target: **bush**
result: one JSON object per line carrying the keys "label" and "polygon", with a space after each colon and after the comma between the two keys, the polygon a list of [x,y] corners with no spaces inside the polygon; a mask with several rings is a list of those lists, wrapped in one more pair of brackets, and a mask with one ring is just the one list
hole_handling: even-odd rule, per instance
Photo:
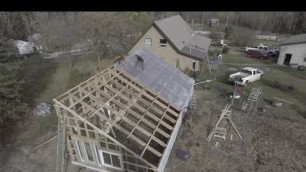
{"label": "bush", "polygon": [[67,87],[67,89],[70,89],[84,81],[90,77],[90,72],[86,71],[80,71],[79,69],[75,68],[73,69],[71,69],[70,74],[69,81]]}
{"label": "bush", "polygon": [[255,40],[255,36],[254,32],[248,29],[242,28],[238,28],[240,29],[236,29],[233,33],[233,41],[231,41],[235,44],[234,45],[242,47],[242,46],[246,46],[251,45],[253,44]]}
{"label": "bush", "polygon": [[232,30],[233,30],[231,26],[227,26],[226,28],[225,26],[225,33],[224,38],[227,39],[230,37]]}
{"label": "bush", "polygon": [[224,45],[222,48],[222,53],[224,54],[228,54],[229,48],[227,45]]}

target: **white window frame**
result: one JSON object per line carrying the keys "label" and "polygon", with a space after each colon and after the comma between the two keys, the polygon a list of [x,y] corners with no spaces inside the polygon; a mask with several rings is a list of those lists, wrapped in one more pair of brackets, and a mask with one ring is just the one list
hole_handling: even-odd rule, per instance
{"label": "white window frame", "polygon": [[[90,150],[92,151],[93,161],[89,160],[88,157],[87,151],[85,147],[84,141],[76,140],[78,139],[73,139],[76,146],[78,156],[80,157],[81,162],[85,163],[94,164],[99,164],[97,165],[101,166],[100,163],[97,158],[98,158],[98,156],[95,145],[94,143],[86,142],[87,143],[90,145]],[[82,157],[82,152],[80,151],[83,151],[83,155],[86,157]],[[79,146],[80,143],[80,148]],[[97,159],[97,163],[96,161]]]}
{"label": "white window frame", "polygon": [[86,151],[84,151],[86,156],[85,158],[87,163],[94,163],[95,165],[95,160],[94,155],[95,157],[94,153],[95,155],[95,151],[93,151],[92,143],[87,142],[85,142],[89,144],[91,152],[92,152],[93,161],[89,160],[88,157],[87,150],[85,146],[85,144],[83,141],[82,144],[84,149],[82,149]]}
{"label": "white window frame", "polygon": [[79,146],[79,143],[81,147],[82,146],[82,142],[78,140],[74,139],[73,139],[75,143],[78,155],[79,156],[81,161],[84,162],[84,159],[83,159],[81,151],[82,151]]}
{"label": "white window frame", "polygon": [[[144,41],[144,46],[147,47],[151,47],[152,45],[152,38],[145,38]],[[150,45],[149,43],[148,45],[146,40],[150,40]]]}
{"label": "white window frame", "polygon": [[[123,168],[123,164],[122,155],[118,153],[108,151],[99,149],[99,155],[102,163],[102,167],[103,166],[115,169],[122,170]],[[119,157],[120,164],[121,168],[114,166],[113,167],[112,159],[111,155],[114,155]],[[104,162],[103,152],[104,153],[106,153],[110,155],[111,165]]]}

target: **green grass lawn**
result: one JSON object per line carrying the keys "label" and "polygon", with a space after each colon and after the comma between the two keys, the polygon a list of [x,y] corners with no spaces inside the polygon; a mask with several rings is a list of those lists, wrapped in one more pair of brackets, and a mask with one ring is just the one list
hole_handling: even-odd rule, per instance
{"label": "green grass lawn", "polygon": [[[284,108],[282,112],[289,115],[295,113],[306,117],[306,101],[304,100],[306,97],[306,88],[305,90],[306,82],[306,72],[302,72],[288,67],[280,66],[274,63],[269,60],[256,59],[245,56],[245,54],[231,49],[228,54],[223,55],[223,64],[219,64],[217,72],[215,74],[217,81],[211,84],[212,90],[217,91],[221,94],[220,90],[224,90],[224,92],[229,92],[233,91],[234,86],[228,83],[227,80],[229,75],[235,72],[234,69],[239,70],[244,67],[248,67],[248,66],[262,69],[265,72],[262,80],[251,83],[246,87],[243,88],[243,93],[241,101],[248,96],[251,91],[252,87],[262,87],[263,94],[260,105],[268,104],[263,100],[272,100],[273,97],[277,97],[288,101],[293,102],[293,105],[283,105],[288,108]],[[273,86],[273,82],[277,81],[287,86],[292,85],[294,90],[290,91],[281,89]],[[207,78],[208,72],[204,72],[198,78]]]}

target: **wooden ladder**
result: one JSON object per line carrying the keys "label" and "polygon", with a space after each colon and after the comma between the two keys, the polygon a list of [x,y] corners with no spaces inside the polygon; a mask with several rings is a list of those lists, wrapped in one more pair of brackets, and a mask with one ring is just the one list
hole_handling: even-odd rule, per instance
{"label": "wooden ladder", "polygon": [[194,94],[191,99],[190,106],[191,110],[196,111],[196,95]]}

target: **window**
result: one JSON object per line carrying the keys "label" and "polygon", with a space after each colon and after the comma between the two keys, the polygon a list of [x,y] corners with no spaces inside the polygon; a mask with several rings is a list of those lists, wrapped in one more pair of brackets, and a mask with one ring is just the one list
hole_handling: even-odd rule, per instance
{"label": "window", "polygon": [[85,163],[93,163],[97,165],[102,164],[98,161],[102,161],[99,159],[98,160],[94,157],[97,157],[97,152],[95,144],[81,141],[77,140],[74,140],[74,146],[76,147],[76,151],[78,155],[78,160]]}
{"label": "window", "polygon": [[195,70],[196,68],[196,62],[194,60],[192,64],[192,69]]}
{"label": "window", "polygon": [[123,166],[122,163],[122,156],[119,154],[113,152],[109,152],[104,150],[99,150],[99,156],[101,156],[103,166],[107,166],[108,167],[117,169],[121,170]]}
{"label": "window", "polygon": [[146,48],[147,47],[151,47],[152,45],[152,39],[150,38],[145,38],[144,43]]}
{"label": "window", "polygon": [[80,141],[78,141],[76,140],[77,145],[77,149],[80,155],[81,160],[84,161],[84,158],[85,156],[82,150],[82,147]]}
{"label": "window", "polygon": [[247,74],[252,75],[252,72],[248,70],[242,69],[244,70],[241,70],[242,73],[246,73]]}
{"label": "window", "polygon": [[178,58],[176,61],[176,66],[174,67],[179,68],[180,68],[180,60]]}
{"label": "window", "polygon": [[[98,164],[101,165],[102,165],[101,158],[100,156],[97,156],[98,160]],[[95,144],[95,150],[97,154],[95,155],[99,155],[98,148]]]}
{"label": "window", "polygon": [[167,41],[166,39],[160,39],[161,48],[162,47],[166,47]]}
{"label": "window", "polygon": [[85,149],[87,154],[87,157],[88,161],[94,162],[93,154],[90,144],[86,142],[84,142]]}

